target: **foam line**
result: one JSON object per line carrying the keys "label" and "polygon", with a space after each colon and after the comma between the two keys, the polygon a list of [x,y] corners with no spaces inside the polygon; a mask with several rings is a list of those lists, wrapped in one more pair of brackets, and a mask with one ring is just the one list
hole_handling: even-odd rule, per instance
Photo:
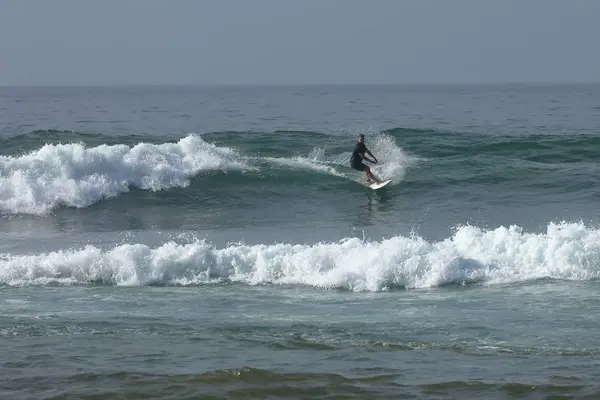
{"label": "foam line", "polygon": [[527,281],[545,278],[583,281],[597,279],[600,273],[597,266],[600,261],[600,230],[588,228],[581,224],[551,223],[544,234],[525,233],[518,226],[502,227],[487,231],[470,225],[459,227],[454,235],[442,241],[430,242],[418,236],[398,236],[380,241],[364,241],[357,238],[349,238],[343,241],[305,245],[287,243],[254,245],[237,244],[219,249],[202,240],[184,244],[169,242],[155,248],[142,244],[123,244],[105,251],[93,246],[33,255],[0,255],[0,284],[8,285],[83,284],[94,282],[117,285],[193,285],[223,282],[238,282],[248,284],[281,284],[306,285],[318,288],[339,288],[357,291],[378,291],[390,288],[428,288],[450,284],[479,283],[484,285]]}

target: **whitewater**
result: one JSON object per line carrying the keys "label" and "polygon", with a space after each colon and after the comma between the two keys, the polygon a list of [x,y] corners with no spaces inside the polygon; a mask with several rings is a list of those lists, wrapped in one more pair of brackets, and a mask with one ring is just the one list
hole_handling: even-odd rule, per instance
{"label": "whitewater", "polygon": [[196,136],[188,136],[175,143],[167,143],[159,145],[141,143],[131,147],[125,145],[101,146],[87,148],[81,143],[46,145],[36,151],[17,157],[0,156],[0,212],[12,213],[43,214],[60,205],[82,208],[103,199],[109,198],[128,191],[130,186],[153,191],[162,190],[177,186],[184,187],[189,186],[190,178],[201,171],[240,169],[245,167],[243,161],[237,159],[233,151],[208,144]]}
{"label": "whitewater", "polygon": [[557,224],[551,223],[544,234],[526,233],[516,226],[485,230],[470,226],[459,227],[454,236],[439,242],[429,242],[419,236],[398,236],[379,241],[365,241],[354,237],[339,242],[308,245],[283,243],[248,246],[240,244],[217,248],[203,240],[182,244],[170,241],[153,248],[143,244],[124,244],[105,250],[90,245],[80,249],[71,249],[32,255],[0,255],[0,284],[14,286],[25,285],[72,284],[152,285],[192,285],[237,282],[253,285],[262,284],[305,285],[317,288],[335,288],[356,291],[380,291],[397,288],[428,288],[453,284],[463,285],[479,283],[489,285],[547,279],[584,281],[598,279],[600,271],[600,230],[589,229],[582,224]]}

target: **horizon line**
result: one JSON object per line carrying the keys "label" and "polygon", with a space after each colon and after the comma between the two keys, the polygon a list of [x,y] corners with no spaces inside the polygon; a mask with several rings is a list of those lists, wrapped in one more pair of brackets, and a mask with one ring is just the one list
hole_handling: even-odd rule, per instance
{"label": "horizon line", "polygon": [[463,82],[437,81],[424,82],[386,83],[265,83],[169,83],[71,83],[43,84],[37,83],[33,84],[0,84],[0,87],[10,88],[19,87],[127,87],[265,87],[269,86],[282,87],[317,86],[437,86],[464,86],[487,85],[534,85],[538,86],[543,85],[593,85],[600,84],[600,81],[467,81]]}

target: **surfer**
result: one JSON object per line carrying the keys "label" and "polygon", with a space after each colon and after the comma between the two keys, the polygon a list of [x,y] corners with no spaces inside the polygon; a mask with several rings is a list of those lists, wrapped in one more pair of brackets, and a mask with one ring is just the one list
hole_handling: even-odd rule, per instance
{"label": "surfer", "polygon": [[[350,164],[353,169],[360,171],[364,171],[367,178],[367,182],[370,184],[374,182],[379,184],[383,182],[376,177],[375,177],[368,166],[363,163],[362,160],[365,159],[370,162],[377,163],[377,159],[366,147],[364,143],[364,134],[359,134],[357,142],[354,147],[350,160]],[[365,152],[375,160],[373,161],[369,159],[365,156]]]}

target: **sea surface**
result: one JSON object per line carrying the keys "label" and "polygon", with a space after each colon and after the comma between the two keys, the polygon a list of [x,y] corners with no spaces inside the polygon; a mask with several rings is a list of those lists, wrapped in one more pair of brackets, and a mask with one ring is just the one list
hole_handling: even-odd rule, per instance
{"label": "sea surface", "polygon": [[[96,87],[0,87],[0,399],[263,399],[535,399],[600,398],[600,84],[559,85],[504,85]],[[393,183],[377,191],[368,188],[361,173],[349,168],[349,157],[359,132],[379,162],[371,166],[376,175]]]}

